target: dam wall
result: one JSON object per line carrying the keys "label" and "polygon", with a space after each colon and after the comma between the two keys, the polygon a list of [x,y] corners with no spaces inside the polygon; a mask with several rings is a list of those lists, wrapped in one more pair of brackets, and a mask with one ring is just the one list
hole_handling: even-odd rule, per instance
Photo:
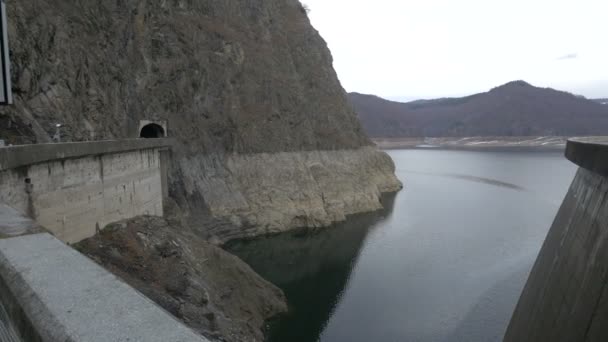
{"label": "dam wall", "polygon": [[608,341],[608,144],[586,142],[581,140],[572,140],[567,143],[566,157],[580,167],[549,232],[523,291],[503,341],[510,342],[539,341]]}
{"label": "dam wall", "polygon": [[93,142],[27,145],[0,148],[0,201],[34,220],[64,242],[74,243],[92,236],[107,224],[140,215],[163,216],[163,200],[167,195],[167,167],[169,148],[172,142],[168,139],[133,139],[129,140],[99,141]]}

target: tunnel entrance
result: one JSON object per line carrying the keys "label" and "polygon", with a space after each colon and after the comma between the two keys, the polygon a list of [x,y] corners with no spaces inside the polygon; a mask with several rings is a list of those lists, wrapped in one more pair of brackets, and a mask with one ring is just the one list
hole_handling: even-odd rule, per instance
{"label": "tunnel entrance", "polygon": [[140,131],[140,138],[161,138],[165,137],[165,132],[164,128],[160,125],[154,123],[150,123],[142,127]]}

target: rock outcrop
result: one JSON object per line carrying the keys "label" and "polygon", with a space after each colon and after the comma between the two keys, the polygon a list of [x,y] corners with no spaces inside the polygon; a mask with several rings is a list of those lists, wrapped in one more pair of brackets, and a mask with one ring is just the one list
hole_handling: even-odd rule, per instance
{"label": "rock outcrop", "polygon": [[312,27],[299,0],[245,0],[157,1],[135,0],[116,1],[22,0],[8,2],[8,8],[15,105],[0,110],[0,133],[5,134],[8,143],[46,142],[55,134],[55,123],[63,123],[62,140],[72,141],[138,137],[139,120],[167,120],[169,136],[177,138],[170,177],[170,194],[190,213],[191,223],[197,223],[201,214],[209,214],[238,223],[239,229],[216,229],[207,233],[220,240],[282,230],[300,226],[321,226],[343,218],[348,214],[380,208],[379,193],[400,189],[389,156],[375,150],[362,130],[333,69],[331,56],[324,41]]}
{"label": "rock outcrop", "polygon": [[159,217],[141,217],[110,225],[94,237],[80,242],[75,247],[143,293],[189,326],[212,340],[236,342],[245,341],[263,341],[264,320],[287,310],[287,305],[282,291],[259,276],[246,264],[238,258],[207,242],[187,227],[170,223]]}
{"label": "rock outcrop", "polygon": [[[206,206],[214,216],[227,218],[233,225],[214,227],[207,225],[203,231],[211,239],[221,243],[236,238],[251,237],[256,235],[281,232],[292,228],[328,226],[334,222],[345,220],[347,215],[382,209],[380,198],[382,193],[393,192],[399,189],[400,184],[394,177],[394,164],[387,154],[378,152],[375,148],[368,147],[355,150],[286,152],[233,155],[222,158],[202,157],[181,161],[182,178],[188,182],[184,186],[186,193],[203,193]],[[193,210],[189,221],[194,228],[206,213]],[[196,208],[196,197],[187,201]],[[236,231],[233,226],[242,227]]]}

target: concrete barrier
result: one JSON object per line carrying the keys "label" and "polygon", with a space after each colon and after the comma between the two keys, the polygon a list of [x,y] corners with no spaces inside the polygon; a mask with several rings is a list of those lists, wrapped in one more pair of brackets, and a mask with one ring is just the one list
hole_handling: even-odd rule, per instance
{"label": "concrete barrier", "polygon": [[84,143],[49,144],[0,148],[0,340],[37,342],[116,341],[190,341],[203,342],[208,341],[188,328],[147,298],[98,265],[49,234],[43,232],[42,226],[65,242],[75,242],[92,235],[107,223],[143,214],[162,215],[162,200],[166,193],[166,177],[171,141],[164,138]]}
{"label": "concrete barrier", "polygon": [[23,341],[64,342],[106,342],[110,341],[151,342],[203,342],[208,341],[185,326],[150,300],[87,258],[50,235],[43,233],[0,240],[0,299]]}
{"label": "concrete barrier", "polygon": [[140,150],[164,148],[169,148],[174,144],[174,140],[170,139],[125,139],[121,140],[114,140],[83,142],[57,143],[22,145],[4,147],[0,149],[0,171],[57,160],[75,159],[90,156],[110,154]]}
{"label": "concrete barrier", "polygon": [[573,140],[568,142],[565,156],[580,167],[544,243],[513,315],[504,340],[508,342],[543,341],[608,341],[608,144],[600,143],[590,143],[583,140]]}
{"label": "concrete barrier", "polygon": [[0,202],[5,204],[32,218],[63,241],[73,243],[89,237],[109,223],[141,215],[163,216],[163,200],[167,195],[167,164],[170,159],[167,154],[172,144],[171,139],[133,139],[126,140],[71,143],[26,145],[0,148]]}

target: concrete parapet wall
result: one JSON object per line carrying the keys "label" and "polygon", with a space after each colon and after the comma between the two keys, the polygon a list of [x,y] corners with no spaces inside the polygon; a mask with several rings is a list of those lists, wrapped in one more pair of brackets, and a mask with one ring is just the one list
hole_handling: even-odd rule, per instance
{"label": "concrete parapet wall", "polygon": [[568,141],[566,149],[566,156],[569,160],[583,168],[599,175],[608,177],[608,142],[604,143],[594,142],[589,142],[582,139],[573,139]]}
{"label": "concrete parapet wall", "polygon": [[5,306],[10,317],[24,341],[62,342],[78,342],[82,341],[95,342],[117,341],[146,342],[203,342],[207,340],[189,329],[150,300],[92,261],[48,234],[36,234],[0,240],[0,300]]}
{"label": "concrete parapet wall", "polygon": [[567,146],[566,157],[580,166],[579,170],[566,196],[546,239],[516,308],[505,337],[506,342],[545,341],[608,341],[608,145],[581,141],[570,141]]}
{"label": "concrete parapet wall", "polygon": [[32,218],[63,241],[73,243],[94,235],[97,230],[112,222],[140,215],[163,216],[163,199],[166,194],[166,165],[162,166],[161,159],[167,163],[169,157],[160,157],[171,143],[165,139],[140,139],[130,140],[77,143],[31,145],[0,148],[0,201],[14,208]]}
{"label": "concrete parapet wall", "polygon": [[167,148],[173,145],[173,139],[127,139],[123,140],[115,140],[84,142],[64,143],[21,145],[0,148],[0,171],[56,160],[60,160],[77,158],[89,156],[140,150],[146,149]]}

